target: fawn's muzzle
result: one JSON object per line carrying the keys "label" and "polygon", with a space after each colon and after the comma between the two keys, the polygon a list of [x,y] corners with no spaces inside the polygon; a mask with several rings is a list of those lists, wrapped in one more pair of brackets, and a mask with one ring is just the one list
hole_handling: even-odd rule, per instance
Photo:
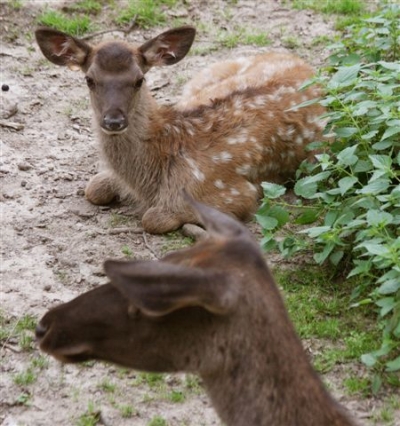
{"label": "fawn's muzzle", "polygon": [[121,113],[119,112],[115,112],[117,113],[108,113],[103,116],[101,127],[106,133],[118,133],[122,132],[127,128],[128,124],[126,117]]}

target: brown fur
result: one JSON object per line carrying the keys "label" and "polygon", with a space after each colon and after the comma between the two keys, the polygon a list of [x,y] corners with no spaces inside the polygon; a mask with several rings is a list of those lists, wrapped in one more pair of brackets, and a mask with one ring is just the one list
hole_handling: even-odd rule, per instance
{"label": "brown fur", "polygon": [[95,204],[108,203],[117,192],[129,194],[142,218],[144,228],[149,232],[160,233],[176,229],[185,223],[196,223],[196,217],[181,197],[182,187],[196,199],[243,220],[249,219],[256,209],[261,193],[260,182],[265,181],[283,183],[291,179],[300,163],[309,155],[304,149],[307,144],[320,138],[324,123],[317,118],[324,110],[316,104],[296,110],[295,105],[318,96],[318,89],[312,88],[298,92],[299,86],[314,74],[312,68],[293,54],[270,53],[218,63],[201,72],[184,88],[182,100],[174,106],[157,105],[142,78],[152,66],[170,65],[184,58],[192,43],[196,32],[190,27],[181,27],[161,34],[141,46],[134,46],[120,41],[106,42],[93,47],[82,41],[54,30],[43,28],[36,31],[38,43],[47,58],[59,65],[78,66],[86,73],[102,156],[108,168],[90,181],[86,190],[87,199]]}
{"label": "brown fur", "polygon": [[111,283],[99,287],[51,310],[41,320],[35,332],[42,350],[65,362],[78,362],[90,359],[106,360],[128,367],[146,371],[159,372],[184,371],[199,374],[215,408],[226,426],[355,426],[346,412],[328,393],[312,368],[291,323],[276,285],[258,247],[245,227],[225,214],[191,200],[191,205],[211,237],[191,248],[169,254],[160,261],[107,261],[104,266]]}

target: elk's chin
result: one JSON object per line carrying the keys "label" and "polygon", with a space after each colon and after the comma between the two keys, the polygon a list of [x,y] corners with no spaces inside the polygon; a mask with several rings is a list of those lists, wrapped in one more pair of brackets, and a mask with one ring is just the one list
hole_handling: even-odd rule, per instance
{"label": "elk's chin", "polygon": [[92,351],[89,345],[85,344],[80,344],[73,346],[68,347],[59,349],[52,349],[48,348],[42,343],[40,343],[40,349],[44,352],[50,355],[59,361],[63,363],[77,363],[87,361],[93,359]]}
{"label": "elk's chin", "polygon": [[110,136],[117,136],[123,134],[127,131],[127,127],[124,128],[124,129],[116,131],[112,131],[104,128],[103,127],[99,127],[101,128],[101,131]]}

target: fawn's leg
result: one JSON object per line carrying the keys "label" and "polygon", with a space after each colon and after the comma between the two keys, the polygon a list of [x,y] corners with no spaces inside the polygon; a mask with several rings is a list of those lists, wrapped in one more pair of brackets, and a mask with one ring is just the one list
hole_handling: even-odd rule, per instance
{"label": "fawn's leg", "polygon": [[91,178],[88,183],[85,189],[85,195],[88,200],[93,204],[98,205],[105,205],[110,203],[116,198],[118,194],[117,187],[113,178],[111,174],[106,171],[102,171]]}
{"label": "fawn's leg", "polygon": [[152,207],[146,211],[142,218],[142,225],[145,231],[149,233],[156,234],[160,234],[165,233],[179,229],[183,224],[190,223],[194,224],[198,223],[196,216],[192,212],[188,211],[181,212],[177,213],[177,212],[166,211],[165,209],[158,207]]}

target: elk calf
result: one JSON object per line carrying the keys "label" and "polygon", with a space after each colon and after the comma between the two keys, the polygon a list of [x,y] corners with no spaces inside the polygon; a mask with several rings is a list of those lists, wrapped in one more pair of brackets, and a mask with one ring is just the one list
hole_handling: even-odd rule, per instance
{"label": "elk calf", "polygon": [[110,361],[123,366],[151,372],[173,372],[182,371],[199,374],[217,412],[226,426],[348,426],[355,425],[343,408],[328,394],[319,378],[312,368],[291,323],[276,285],[256,243],[243,225],[226,215],[190,199],[192,209],[199,215],[200,221],[212,237],[190,248],[169,254],[160,261],[106,261],[104,266],[111,283],[99,287],[51,310],[42,318],[35,331],[41,349],[63,362],[71,363],[94,359]]}
{"label": "elk calf", "polygon": [[201,72],[184,89],[182,101],[173,106],[157,105],[145,82],[145,75],[151,67],[176,64],[188,53],[194,39],[196,29],[186,26],[167,31],[137,47],[121,41],[111,41],[92,46],[82,40],[49,28],[39,28],[36,32],[36,39],[44,55],[53,63],[81,69],[85,74],[95,118],[95,124],[106,169],[92,178],[86,189],[86,198],[94,204],[107,204],[118,193],[129,194],[142,220],[144,230],[154,233],[161,233],[176,229],[186,223],[196,223],[197,217],[181,196],[182,187],[196,199],[243,220],[249,219],[256,208],[261,193],[260,182],[267,181],[283,183],[290,179],[301,162],[309,155],[305,151],[305,146],[320,137],[324,122],[318,118],[324,110],[318,104],[296,110],[295,105],[318,96],[318,89],[312,88],[299,92],[298,87],[313,75],[312,68],[293,54],[271,53],[219,63]]}

